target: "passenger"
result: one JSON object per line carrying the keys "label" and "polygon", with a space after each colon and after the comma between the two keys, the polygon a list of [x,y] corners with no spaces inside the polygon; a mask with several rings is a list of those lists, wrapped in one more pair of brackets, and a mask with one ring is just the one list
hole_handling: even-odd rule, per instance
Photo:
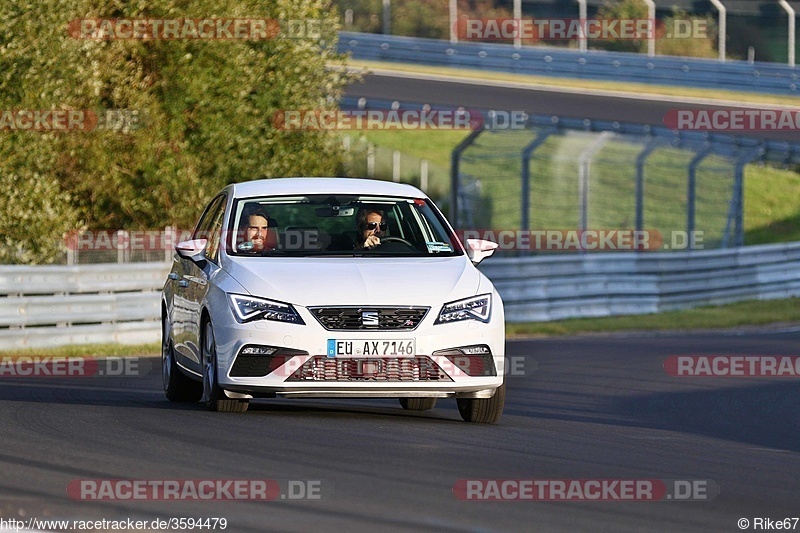
{"label": "passenger", "polygon": [[373,249],[381,244],[380,238],[386,230],[388,226],[384,221],[385,217],[384,211],[376,209],[366,208],[361,208],[356,215],[357,229],[357,238],[354,250]]}

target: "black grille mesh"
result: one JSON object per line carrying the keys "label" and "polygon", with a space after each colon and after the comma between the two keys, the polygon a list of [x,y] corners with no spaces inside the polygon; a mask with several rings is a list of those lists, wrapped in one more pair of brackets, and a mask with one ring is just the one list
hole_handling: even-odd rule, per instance
{"label": "black grille mesh", "polygon": [[[317,307],[308,309],[326,330],[346,330],[350,331],[359,330],[368,331],[391,330],[395,331],[412,330],[416,328],[428,312],[429,308],[425,307],[366,308],[342,307]],[[362,322],[362,312],[374,312],[378,314],[378,326],[365,326]]]}

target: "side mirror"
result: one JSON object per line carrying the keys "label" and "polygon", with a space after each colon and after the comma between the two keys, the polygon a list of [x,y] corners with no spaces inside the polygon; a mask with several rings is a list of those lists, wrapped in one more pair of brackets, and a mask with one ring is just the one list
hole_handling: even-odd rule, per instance
{"label": "side mirror", "polygon": [[479,239],[466,239],[466,251],[468,256],[472,263],[477,265],[479,263],[484,259],[491,256],[499,246],[497,243],[490,241]]}
{"label": "side mirror", "polygon": [[181,242],[175,245],[175,249],[179,256],[190,260],[201,265],[205,260],[205,250],[208,242],[207,239],[196,239]]}

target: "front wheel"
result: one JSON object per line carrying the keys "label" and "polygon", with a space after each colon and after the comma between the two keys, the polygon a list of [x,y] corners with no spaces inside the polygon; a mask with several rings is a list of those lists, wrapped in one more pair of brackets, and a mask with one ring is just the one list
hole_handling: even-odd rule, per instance
{"label": "front wheel", "polygon": [[437,398],[410,397],[408,398],[401,398],[399,399],[402,409],[416,411],[424,411],[433,409],[436,404]]}
{"label": "front wheel", "polygon": [[219,387],[217,383],[217,356],[215,339],[211,322],[207,320],[205,327],[203,338],[202,360],[203,372],[203,399],[209,409],[213,411],[242,413],[248,410],[249,400],[245,399],[231,399],[226,396],[224,390]]}
{"label": "front wheel", "polygon": [[178,402],[197,402],[201,398],[203,391],[202,384],[186,376],[179,368],[175,359],[174,347],[170,338],[168,319],[165,317],[162,322],[162,352],[161,356],[162,372],[162,381],[166,397],[171,401]]}
{"label": "front wheel", "polygon": [[461,398],[457,399],[458,410],[463,419],[468,422],[485,423],[495,423],[501,416],[504,409],[506,385],[504,382],[495,392],[491,398]]}

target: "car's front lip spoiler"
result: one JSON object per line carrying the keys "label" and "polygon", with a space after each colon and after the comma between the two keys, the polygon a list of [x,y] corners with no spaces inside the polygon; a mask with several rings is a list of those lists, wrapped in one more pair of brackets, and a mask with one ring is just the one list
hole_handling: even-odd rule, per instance
{"label": "car's front lip spoiler", "polygon": [[321,398],[379,398],[426,397],[447,398],[451,397],[462,398],[492,398],[497,388],[486,388],[459,390],[434,390],[422,388],[380,389],[361,388],[357,389],[333,388],[311,388],[307,389],[295,388],[291,389],[240,387],[225,385],[225,390],[231,392],[233,397],[243,397],[239,395],[258,397],[273,397],[277,396],[286,397]]}

